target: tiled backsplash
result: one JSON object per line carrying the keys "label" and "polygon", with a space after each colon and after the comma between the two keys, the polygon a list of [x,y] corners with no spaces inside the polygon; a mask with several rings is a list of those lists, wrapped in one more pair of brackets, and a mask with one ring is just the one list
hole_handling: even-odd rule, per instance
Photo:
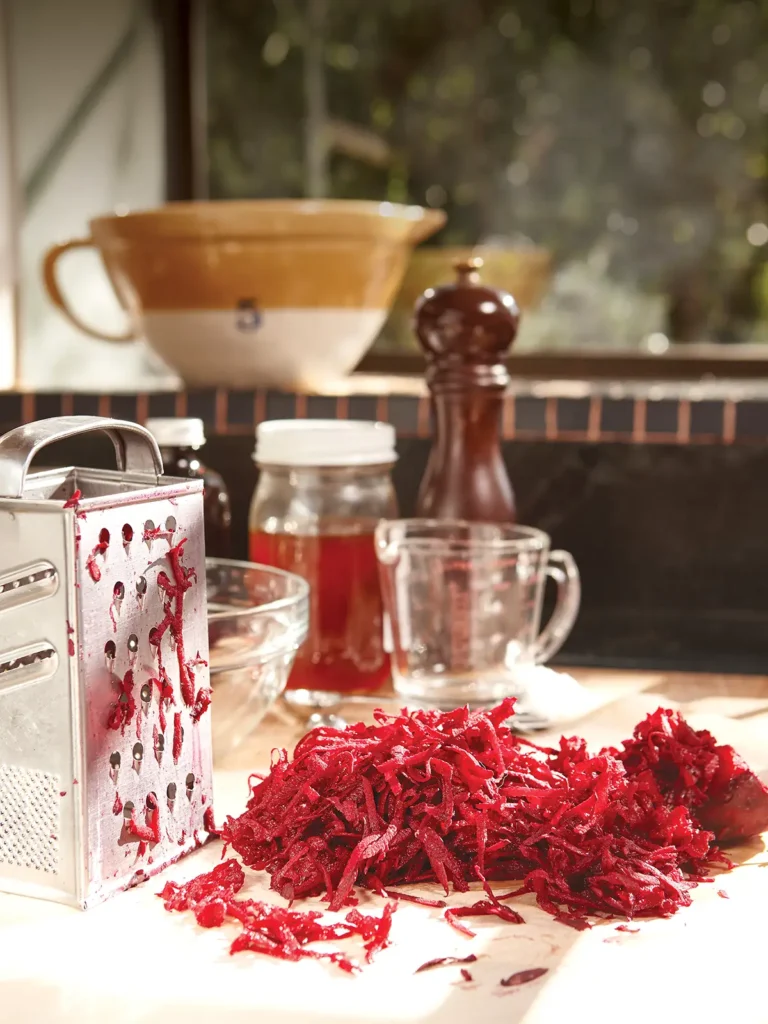
{"label": "tiled backsplash", "polygon": [[[502,425],[504,440],[542,440],[570,442],[615,442],[681,444],[725,444],[768,441],[768,385],[731,382],[603,385],[595,382],[517,382],[513,384],[504,402]],[[55,415],[92,414],[142,421],[151,416],[194,416],[204,419],[208,433],[222,436],[251,434],[261,420],[280,418],[336,418],[390,421],[401,437],[429,437],[432,429],[429,397],[424,386],[417,381],[401,382],[394,381],[388,391],[372,394],[369,387],[354,394],[354,377],[350,383],[353,394],[310,395],[269,390],[242,391],[219,389],[178,392],[113,394],[40,392],[0,394],[0,424],[12,424]]]}

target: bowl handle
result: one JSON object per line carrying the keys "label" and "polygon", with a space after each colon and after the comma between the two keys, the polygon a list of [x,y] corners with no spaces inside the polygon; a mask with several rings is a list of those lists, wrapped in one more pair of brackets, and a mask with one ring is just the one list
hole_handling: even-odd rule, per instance
{"label": "bowl handle", "polygon": [[444,210],[436,209],[424,208],[421,217],[413,222],[409,240],[414,246],[432,235],[444,226],[447,218]]}
{"label": "bowl handle", "polygon": [[45,254],[43,262],[43,279],[46,290],[51,300],[71,323],[82,332],[91,337],[112,342],[123,342],[135,340],[137,336],[135,329],[129,326],[125,332],[120,334],[110,334],[104,331],[94,329],[85,324],[70,307],[61,289],[56,271],[57,260],[65,253],[74,249],[96,247],[92,238],[79,238],[52,246]]}

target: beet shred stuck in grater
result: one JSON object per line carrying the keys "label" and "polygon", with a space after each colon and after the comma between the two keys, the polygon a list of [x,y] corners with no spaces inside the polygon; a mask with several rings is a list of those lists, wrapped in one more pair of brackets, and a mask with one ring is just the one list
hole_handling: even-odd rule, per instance
{"label": "beet shred stuck in grater", "polygon": [[[31,423],[0,437],[0,889],[87,907],[159,871],[206,840],[212,800],[212,775],[202,481],[163,479],[160,453],[152,436],[137,424],[96,417],[63,417]],[[32,459],[51,442],[95,431],[105,431],[115,445],[118,472],[69,467],[28,474]]]}

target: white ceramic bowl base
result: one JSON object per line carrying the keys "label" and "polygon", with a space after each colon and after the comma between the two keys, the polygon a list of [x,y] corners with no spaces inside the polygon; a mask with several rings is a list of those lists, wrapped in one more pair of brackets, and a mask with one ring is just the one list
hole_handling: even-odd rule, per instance
{"label": "white ceramic bowl base", "polygon": [[196,386],[262,387],[318,389],[328,385],[351,372],[379,333],[387,313],[379,309],[318,308],[246,310],[224,310],[148,312],[143,315],[144,332],[148,341],[167,363],[181,375],[186,384]]}

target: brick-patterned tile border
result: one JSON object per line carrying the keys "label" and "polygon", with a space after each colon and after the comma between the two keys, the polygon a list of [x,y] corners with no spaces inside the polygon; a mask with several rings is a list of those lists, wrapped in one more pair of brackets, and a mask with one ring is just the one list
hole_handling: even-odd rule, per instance
{"label": "brick-patterned tile border", "polygon": [[[608,385],[598,382],[516,382],[503,402],[502,429],[505,440],[682,444],[768,443],[768,382],[748,385],[718,381],[710,385],[681,383]],[[267,418],[326,418],[384,420],[391,423],[402,437],[428,437],[433,429],[430,402],[425,393],[310,395],[267,390],[245,391],[219,389],[179,392],[112,394],[32,392],[0,394],[0,425],[3,429],[38,418],[76,414],[96,414],[143,422],[150,416],[195,416],[203,419],[210,435],[252,435],[257,424]]]}

